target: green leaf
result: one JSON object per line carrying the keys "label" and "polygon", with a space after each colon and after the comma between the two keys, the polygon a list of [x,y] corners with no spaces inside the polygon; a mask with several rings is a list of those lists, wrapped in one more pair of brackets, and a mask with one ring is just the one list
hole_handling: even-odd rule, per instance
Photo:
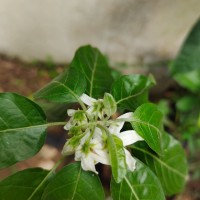
{"label": "green leaf", "polygon": [[42,193],[48,182],[48,180],[43,184],[37,192],[33,193],[36,189],[42,182],[47,175],[48,171],[38,168],[33,168],[31,169],[27,169],[16,173],[8,177],[0,182],[0,199],[3,200],[12,200],[16,199],[23,200],[36,200],[41,199]]}
{"label": "green leaf", "polygon": [[113,78],[114,82],[115,81],[121,77],[122,75],[123,74],[119,71],[115,69],[111,69],[111,74]]}
{"label": "green leaf", "polygon": [[82,170],[81,166],[79,162],[78,162],[71,164],[61,169],[55,176],[46,188],[42,197],[42,200],[63,200],[67,199],[80,200],[104,200],[105,198],[103,189],[100,181],[97,175],[96,175],[91,172],[86,171]]}
{"label": "green leaf", "polygon": [[53,80],[47,85],[43,88],[34,94],[34,98],[39,99],[45,99],[56,102],[60,102],[71,103],[78,102],[79,100],[79,96],[80,96],[85,92],[86,86],[86,81],[79,69],[73,68],[71,68],[67,71],[66,71]]}
{"label": "green leaf", "polygon": [[47,126],[46,123],[45,116],[42,110],[38,105],[26,98],[22,96],[12,93],[1,93],[0,96],[0,157],[0,169],[11,165],[19,161],[21,161],[33,156],[40,150],[44,143],[46,134],[45,131]]}
{"label": "green leaf", "polygon": [[185,73],[176,74],[174,77],[177,82],[182,86],[194,92],[196,92],[200,91],[200,70],[195,70]]}
{"label": "green leaf", "polygon": [[114,178],[117,183],[121,182],[123,178],[124,178],[127,172],[127,167],[126,163],[125,154],[122,141],[116,136],[112,134],[109,134],[107,140],[108,138],[108,146],[110,158],[112,171],[112,174]]}
{"label": "green leaf", "polygon": [[178,193],[179,193],[183,190],[187,177],[187,163],[185,154],[183,149],[179,142],[172,137],[165,133],[163,135],[163,147],[164,151],[163,155],[159,156],[155,155],[148,147],[148,146],[143,143],[145,142],[140,142],[136,144],[131,146],[133,149],[133,154],[142,160],[149,167],[153,170],[159,179],[162,185],[166,195],[172,195]]}
{"label": "green leaf", "polygon": [[179,111],[185,112],[189,111],[188,112],[192,110],[193,109],[195,108],[193,107],[197,107],[197,104],[198,106],[200,100],[196,97],[198,96],[186,95],[188,96],[185,96],[179,99],[178,100],[176,104],[176,106]]}
{"label": "green leaf", "polygon": [[200,20],[198,20],[198,21],[193,28],[189,34],[182,47],[176,59],[175,60],[170,66],[171,73],[177,82],[184,87],[194,92],[200,91]]}
{"label": "green leaf", "polygon": [[122,76],[114,82],[112,88],[111,93],[115,99],[119,107],[133,111],[134,110],[139,106],[142,104],[147,102],[148,100],[148,90],[154,83],[154,81],[152,77],[146,77],[142,75],[125,75],[123,76]]}
{"label": "green leaf", "polygon": [[137,160],[136,164],[136,168],[134,172],[129,171],[126,176],[121,183],[116,183],[114,179],[112,177],[111,184],[111,192],[113,200],[117,200],[121,199],[126,200],[165,200],[164,192],[158,179],[150,169],[141,162]]}
{"label": "green leaf", "polygon": [[89,46],[84,46],[79,48],[76,52],[72,62],[71,67],[75,68],[83,73],[83,77],[85,78],[87,82],[87,86],[86,91],[88,95],[92,97],[97,98],[103,97],[104,93],[110,91],[111,86],[113,79],[111,74],[111,70],[109,67],[105,56],[103,56],[99,50],[88,45]]}
{"label": "green leaf", "polygon": [[150,103],[146,103],[137,108],[133,115],[133,118],[131,119],[131,123],[133,127],[136,131],[156,153],[161,154],[162,154],[162,129],[163,129],[162,125],[162,121],[163,117],[162,114],[155,105]]}

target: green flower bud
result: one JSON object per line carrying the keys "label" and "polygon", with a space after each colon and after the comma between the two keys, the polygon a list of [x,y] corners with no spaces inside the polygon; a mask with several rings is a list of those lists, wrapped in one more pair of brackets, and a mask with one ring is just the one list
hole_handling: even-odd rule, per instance
{"label": "green flower bud", "polygon": [[115,101],[112,95],[108,93],[105,93],[103,101],[104,109],[105,114],[110,117],[111,116],[117,111],[117,106]]}

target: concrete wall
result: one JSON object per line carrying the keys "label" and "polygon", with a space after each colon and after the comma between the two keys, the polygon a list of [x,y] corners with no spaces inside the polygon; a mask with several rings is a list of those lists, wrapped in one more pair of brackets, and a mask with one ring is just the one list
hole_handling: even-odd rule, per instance
{"label": "concrete wall", "polygon": [[166,58],[173,57],[176,53],[185,36],[200,15],[200,0],[81,0],[75,0],[71,1],[63,0],[0,0],[0,52],[12,56],[17,56],[25,60],[29,60],[40,59],[45,60],[49,55],[56,61],[62,62],[70,61],[73,56],[75,50],[81,45],[89,43],[96,46],[101,49],[104,53],[108,54],[112,61],[117,62],[125,61],[131,63],[137,62],[140,58],[146,61],[159,58]]}

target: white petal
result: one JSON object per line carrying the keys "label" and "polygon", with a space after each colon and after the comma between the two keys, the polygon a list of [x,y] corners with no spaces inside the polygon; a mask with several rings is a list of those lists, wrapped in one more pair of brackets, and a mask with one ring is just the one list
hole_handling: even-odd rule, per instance
{"label": "white petal", "polygon": [[[112,125],[110,125],[109,129],[111,133],[116,135],[119,136],[117,135],[121,132],[120,131],[122,128],[125,122],[126,121],[121,121],[123,122],[118,122]],[[117,119],[127,119],[132,118],[130,117],[134,114],[131,112],[127,112],[129,113],[126,113],[118,117]]]}
{"label": "white petal", "polygon": [[90,115],[95,114],[93,113],[94,107],[92,106],[90,107],[89,108],[86,112]]}
{"label": "white petal", "polygon": [[96,127],[94,133],[93,137],[97,139],[98,140],[102,140],[102,133],[101,129],[100,129]]}
{"label": "white petal", "polygon": [[84,104],[89,105],[87,106],[91,106],[95,103],[94,102],[98,101],[97,100],[91,97],[90,97],[87,95],[83,93],[80,97],[80,98]]}
{"label": "white petal", "polygon": [[91,151],[92,153],[102,156],[107,154],[104,153],[108,151],[105,149],[105,144],[102,140],[102,138],[98,139],[100,138],[95,138],[91,139],[91,144],[90,142],[92,150]]}
{"label": "white petal", "polygon": [[67,112],[68,116],[73,116],[74,114],[77,110],[72,109],[68,109]]}
{"label": "white petal", "polygon": [[111,134],[113,134],[117,135],[121,132],[120,131],[122,128],[125,122],[117,122],[117,123],[110,125],[109,130]]}
{"label": "white petal", "polygon": [[81,164],[82,168],[86,171],[92,171],[97,174],[98,174],[98,173],[95,168],[95,164],[93,159],[91,155],[92,154],[86,154],[88,155],[84,155],[81,160]]}
{"label": "white petal", "polygon": [[71,118],[66,124],[64,127],[65,130],[71,130],[69,129],[73,126],[71,122],[72,122]]}
{"label": "white petal", "polygon": [[84,153],[82,151],[82,147],[83,145],[90,135],[90,132],[89,131],[87,132],[86,133],[82,138],[80,142],[80,145],[76,148],[75,155],[75,159],[76,161],[80,161],[83,156]]}
{"label": "white petal", "polygon": [[96,149],[95,150],[92,154],[92,156],[95,162],[96,160],[96,163],[100,163],[108,165],[110,165],[110,161],[108,153],[106,150],[104,150],[100,149],[102,150]]}
{"label": "white petal", "polygon": [[134,171],[136,167],[136,161],[132,156],[128,150],[124,149],[126,158],[126,162],[129,170],[132,171]]}
{"label": "white petal", "polygon": [[75,155],[75,159],[76,161],[80,161],[82,157],[83,152],[82,154],[81,150],[81,146],[79,146],[76,150]]}
{"label": "white petal", "polygon": [[116,119],[130,119],[133,115],[133,113],[131,112],[127,112],[129,113],[126,113],[122,115],[121,115]]}
{"label": "white petal", "polygon": [[92,149],[91,152],[90,152],[95,162],[97,163],[101,162],[99,163],[110,165],[110,161],[108,152],[106,148],[105,149],[105,145],[104,141],[103,141],[101,136],[97,138],[98,137],[96,137],[91,140]]}
{"label": "white petal", "polygon": [[86,141],[90,135],[90,132],[88,130],[82,138],[80,142],[80,145],[83,145]]}
{"label": "white petal", "polygon": [[126,131],[119,133],[118,137],[122,140],[124,146],[125,146],[135,143],[135,142],[145,140],[140,136],[138,135],[136,131],[132,130],[127,130],[129,131]]}
{"label": "white petal", "polygon": [[72,147],[74,146],[69,145],[69,141],[67,141],[64,146],[62,151],[62,155],[72,155],[75,151],[76,150]]}
{"label": "white petal", "polygon": [[102,138],[95,138],[91,139],[91,146],[94,146],[91,148],[95,150],[96,149],[100,150],[98,149],[104,149],[102,148],[106,145],[104,144],[103,143]]}

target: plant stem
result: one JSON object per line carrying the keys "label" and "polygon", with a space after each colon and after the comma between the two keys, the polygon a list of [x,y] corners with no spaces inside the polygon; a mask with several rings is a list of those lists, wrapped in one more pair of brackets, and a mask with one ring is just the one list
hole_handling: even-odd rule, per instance
{"label": "plant stem", "polygon": [[111,135],[110,134],[110,132],[107,127],[104,126],[98,123],[97,122],[97,127],[98,127],[103,131],[105,131],[107,136]]}
{"label": "plant stem", "polygon": [[86,113],[86,111],[87,109],[85,105],[82,101],[78,95],[74,94],[75,97],[82,108]]}
{"label": "plant stem", "polygon": [[86,112],[87,109],[83,102],[82,102],[80,98],[76,99],[78,100],[78,102],[84,111]]}
{"label": "plant stem", "polygon": [[53,126],[57,126],[66,125],[67,122],[54,122],[50,123],[47,123],[48,128],[49,127]]}
{"label": "plant stem", "polygon": [[98,118],[98,113],[100,108],[99,104],[98,106],[95,118],[93,122],[94,124],[91,130],[91,134],[90,137],[93,138],[91,137],[95,134],[94,133],[96,126]]}
{"label": "plant stem", "polygon": [[60,165],[64,158],[65,157],[61,157],[61,158],[54,166],[49,172],[43,180],[33,192],[29,198],[26,200],[31,200],[32,198],[43,185],[55,171],[59,165]]}

